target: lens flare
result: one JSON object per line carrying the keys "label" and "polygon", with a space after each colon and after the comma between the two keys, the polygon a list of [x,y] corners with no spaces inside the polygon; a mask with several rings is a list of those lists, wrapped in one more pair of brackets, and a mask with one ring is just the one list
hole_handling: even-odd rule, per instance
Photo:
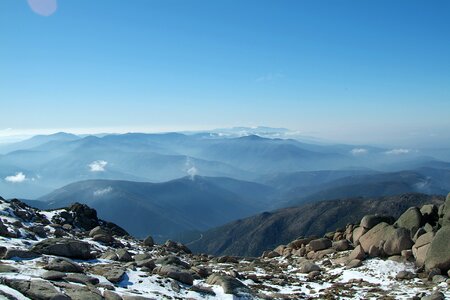
{"label": "lens flare", "polygon": [[42,16],[49,16],[55,13],[57,9],[57,0],[27,0],[30,7],[34,12]]}

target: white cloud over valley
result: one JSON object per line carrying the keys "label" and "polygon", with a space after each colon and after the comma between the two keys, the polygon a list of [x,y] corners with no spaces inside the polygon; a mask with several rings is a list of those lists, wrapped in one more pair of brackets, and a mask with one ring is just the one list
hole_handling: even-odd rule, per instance
{"label": "white cloud over valley", "polygon": [[18,172],[14,175],[12,175],[5,177],[5,181],[13,183],[20,183],[25,181],[26,179],[27,181],[26,175],[22,172]]}
{"label": "white cloud over valley", "polygon": [[397,148],[399,149],[393,149],[385,152],[386,154],[391,155],[398,155],[409,154],[411,151],[411,149]]}
{"label": "white cloud over valley", "polygon": [[364,155],[368,153],[368,150],[364,148],[355,148],[350,151],[352,155]]}
{"label": "white cloud over valley", "polygon": [[97,197],[99,196],[103,196],[113,191],[113,189],[110,185],[109,187],[107,187],[103,189],[99,189],[94,191],[93,194],[93,195]]}
{"label": "white cloud over valley", "polygon": [[89,164],[90,171],[93,172],[104,172],[106,167],[108,163],[107,161],[101,160],[96,160],[98,161],[93,161],[93,162]]}

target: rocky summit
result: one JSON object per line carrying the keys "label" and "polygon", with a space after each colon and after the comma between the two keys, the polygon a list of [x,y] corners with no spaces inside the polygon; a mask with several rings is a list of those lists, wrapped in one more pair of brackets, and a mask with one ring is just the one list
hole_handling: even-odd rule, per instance
{"label": "rocky summit", "polygon": [[205,254],[194,254],[185,245],[170,240],[158,245],[151,236],[142,241],[134,238],[117,225],[98,219],[96,211],[83,204],[74,204],[69,207],[47,211],[33,208],[17,200],[0,200],[0,299],[107,299],[111,300],[154,299],[433,299],[449,299],[450,251],[450,194],[443,205],[437,206],[432,204],[409,208],[398,219],[385,215],[365,215],[359,224],[351,224],[326,234],[322,237],[300,237],[285,245],[281,245],[259,257],[214,256]]}

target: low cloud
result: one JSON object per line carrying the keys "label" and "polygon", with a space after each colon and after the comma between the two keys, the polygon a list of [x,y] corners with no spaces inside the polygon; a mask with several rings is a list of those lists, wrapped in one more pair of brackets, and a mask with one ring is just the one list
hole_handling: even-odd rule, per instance
{"label": "low cloud", "polygon": [[388,155],[401,155],[408,154],[412,151],[410,149],[398,148],[399,149],[394,149],[384,152]]}
{"label": "low cloud", "polygon": [[196,175],[198,175],[198,170],[195,166],[190,157],[186,157],[185,168],[187,174],[191,180],[194,180]]}
{"label": "low cloud", "polygon": [[113,191],[113,189],[110,185],[109,187],[107,187],[103,189],[99,189],[94,191],[93,194],[93,195],[97,197],[106,195],[107,194]]}
{"label": "low cloud", "polygon": [[91,172],[104,172],[106,167],[108,163],[107,161],[101,160],[96,160],[98,161],[93,161],[89,166]]}
{"label": "low cloud", "polygon": [[26,181],[27,179],[25,174],[21,172],[19,172],[14,175],[9,176],[5,177],[5,181],[13,183],[20,183]]}
{"label": "low cloud", "polygon": [[359,155],[364,155],[368,153],[368,150],[363,148],[355,148],[350,151],[351,154],[356,156]]}

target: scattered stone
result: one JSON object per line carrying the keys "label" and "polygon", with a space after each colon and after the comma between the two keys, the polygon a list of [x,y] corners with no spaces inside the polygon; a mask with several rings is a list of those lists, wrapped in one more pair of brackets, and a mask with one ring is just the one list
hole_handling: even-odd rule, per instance
{"label": "scattered stone", "polygon": [[45,280],[55,281],[62,280],[66,275],[67,274],[62,272],[56,271],[47,271],[41,275],[41,278]]}
{"label": "scattered stone", "polygon": [[31,248],[31,251],[43,254],[59,256],[81,259],[89,259],[93,258],[91,252],[91,247],[89,243],[78,240],[73,239],[59,238],[51,238],[42,241],[38,243]]}
{"label": "scattered stone", "polygon": [[358,259],[354,259],[352,260],[351,260],[346,264],[345,269],[350,269],[358,267],[362,265],[362,261]]}
{"label": "scattered stone", "polygon": [[18,273],[19,271],[18,269],[10,265],[2,264],[0,264],[0,273]]}
{"label": "scattered stone", "polygon": [[176,280],[185,284],[192,285],[194,280],[193,276],[189,273],[178,268],[174,266],[166,265],[157,267],[153,270],[153,273],[166,277],[168,277]]}
{"label": "scattered stone", "polygon": [[251,290],[244,284],[240,281],[230,276],[216,273],[214,273],[208,277],[206,281],[207,284],[214,285],[220,285],[223,289],[226,294],[240,295],[241,294],[251,294]]}
{"label": "scattered stone", "polygon": [[117,293],[107,290],[106,289],[103,293],[103,298],[104,296],[105,300],[122,300],[122,297],[117,294]]}
{"label": "scattered stone", "polygon": [[81,273],[83,272],[83,268],[78,264],[67,258],[54,258],[49,261],[49,262],[44,268],[47,270],[57,271],[62,272],[77,273]]}
{"label": "scattered stone", "polygon": [[92,284],[94,285],[99,283],[99,279],[94,277],[89,276],[84,274],[74,273],[70,274],[69,274],[64,277],[65,280],[71,282],[83,284],[87,285],[88,284]]}
{"label": "scattered stone", "polygon": [[155,244],[153,239],[152,236],[147,236],[144,240],[144,245],[148,247],[153,247],[154,245]]}
{"label": "scattered stone", "polygon": [[305,261],[300,262],[298,270],[299,273],[309,273],[315,271],[321,271],[320,267],[317,265],[307,260],[303,260]]}
{"label": "scattered stone", "polygon": [[441,292],[437,291],[432,294],[427,296],[422,297],[421,300],[445,300],[445,296]]}
{"label": "scattered stone", "polygon": [[3,259],[11,260],[18,259],[34,259],[40,256],[38,253],[26,250],[18,249],[8,249],[3,257]]}
{"label": "scattered stone", "polygon": [[396,279],[401,280],[408,280],[412,279],[416,277],[416,274],[413,273],[409,271],[401,271],[396,275]]}
{"label": "scattered stone", "polygon": [[133,261],[133,259],[130,253],[125,249],[120,249],[116,251],[117,259],[119,261],[124,262],[128,262]]}

